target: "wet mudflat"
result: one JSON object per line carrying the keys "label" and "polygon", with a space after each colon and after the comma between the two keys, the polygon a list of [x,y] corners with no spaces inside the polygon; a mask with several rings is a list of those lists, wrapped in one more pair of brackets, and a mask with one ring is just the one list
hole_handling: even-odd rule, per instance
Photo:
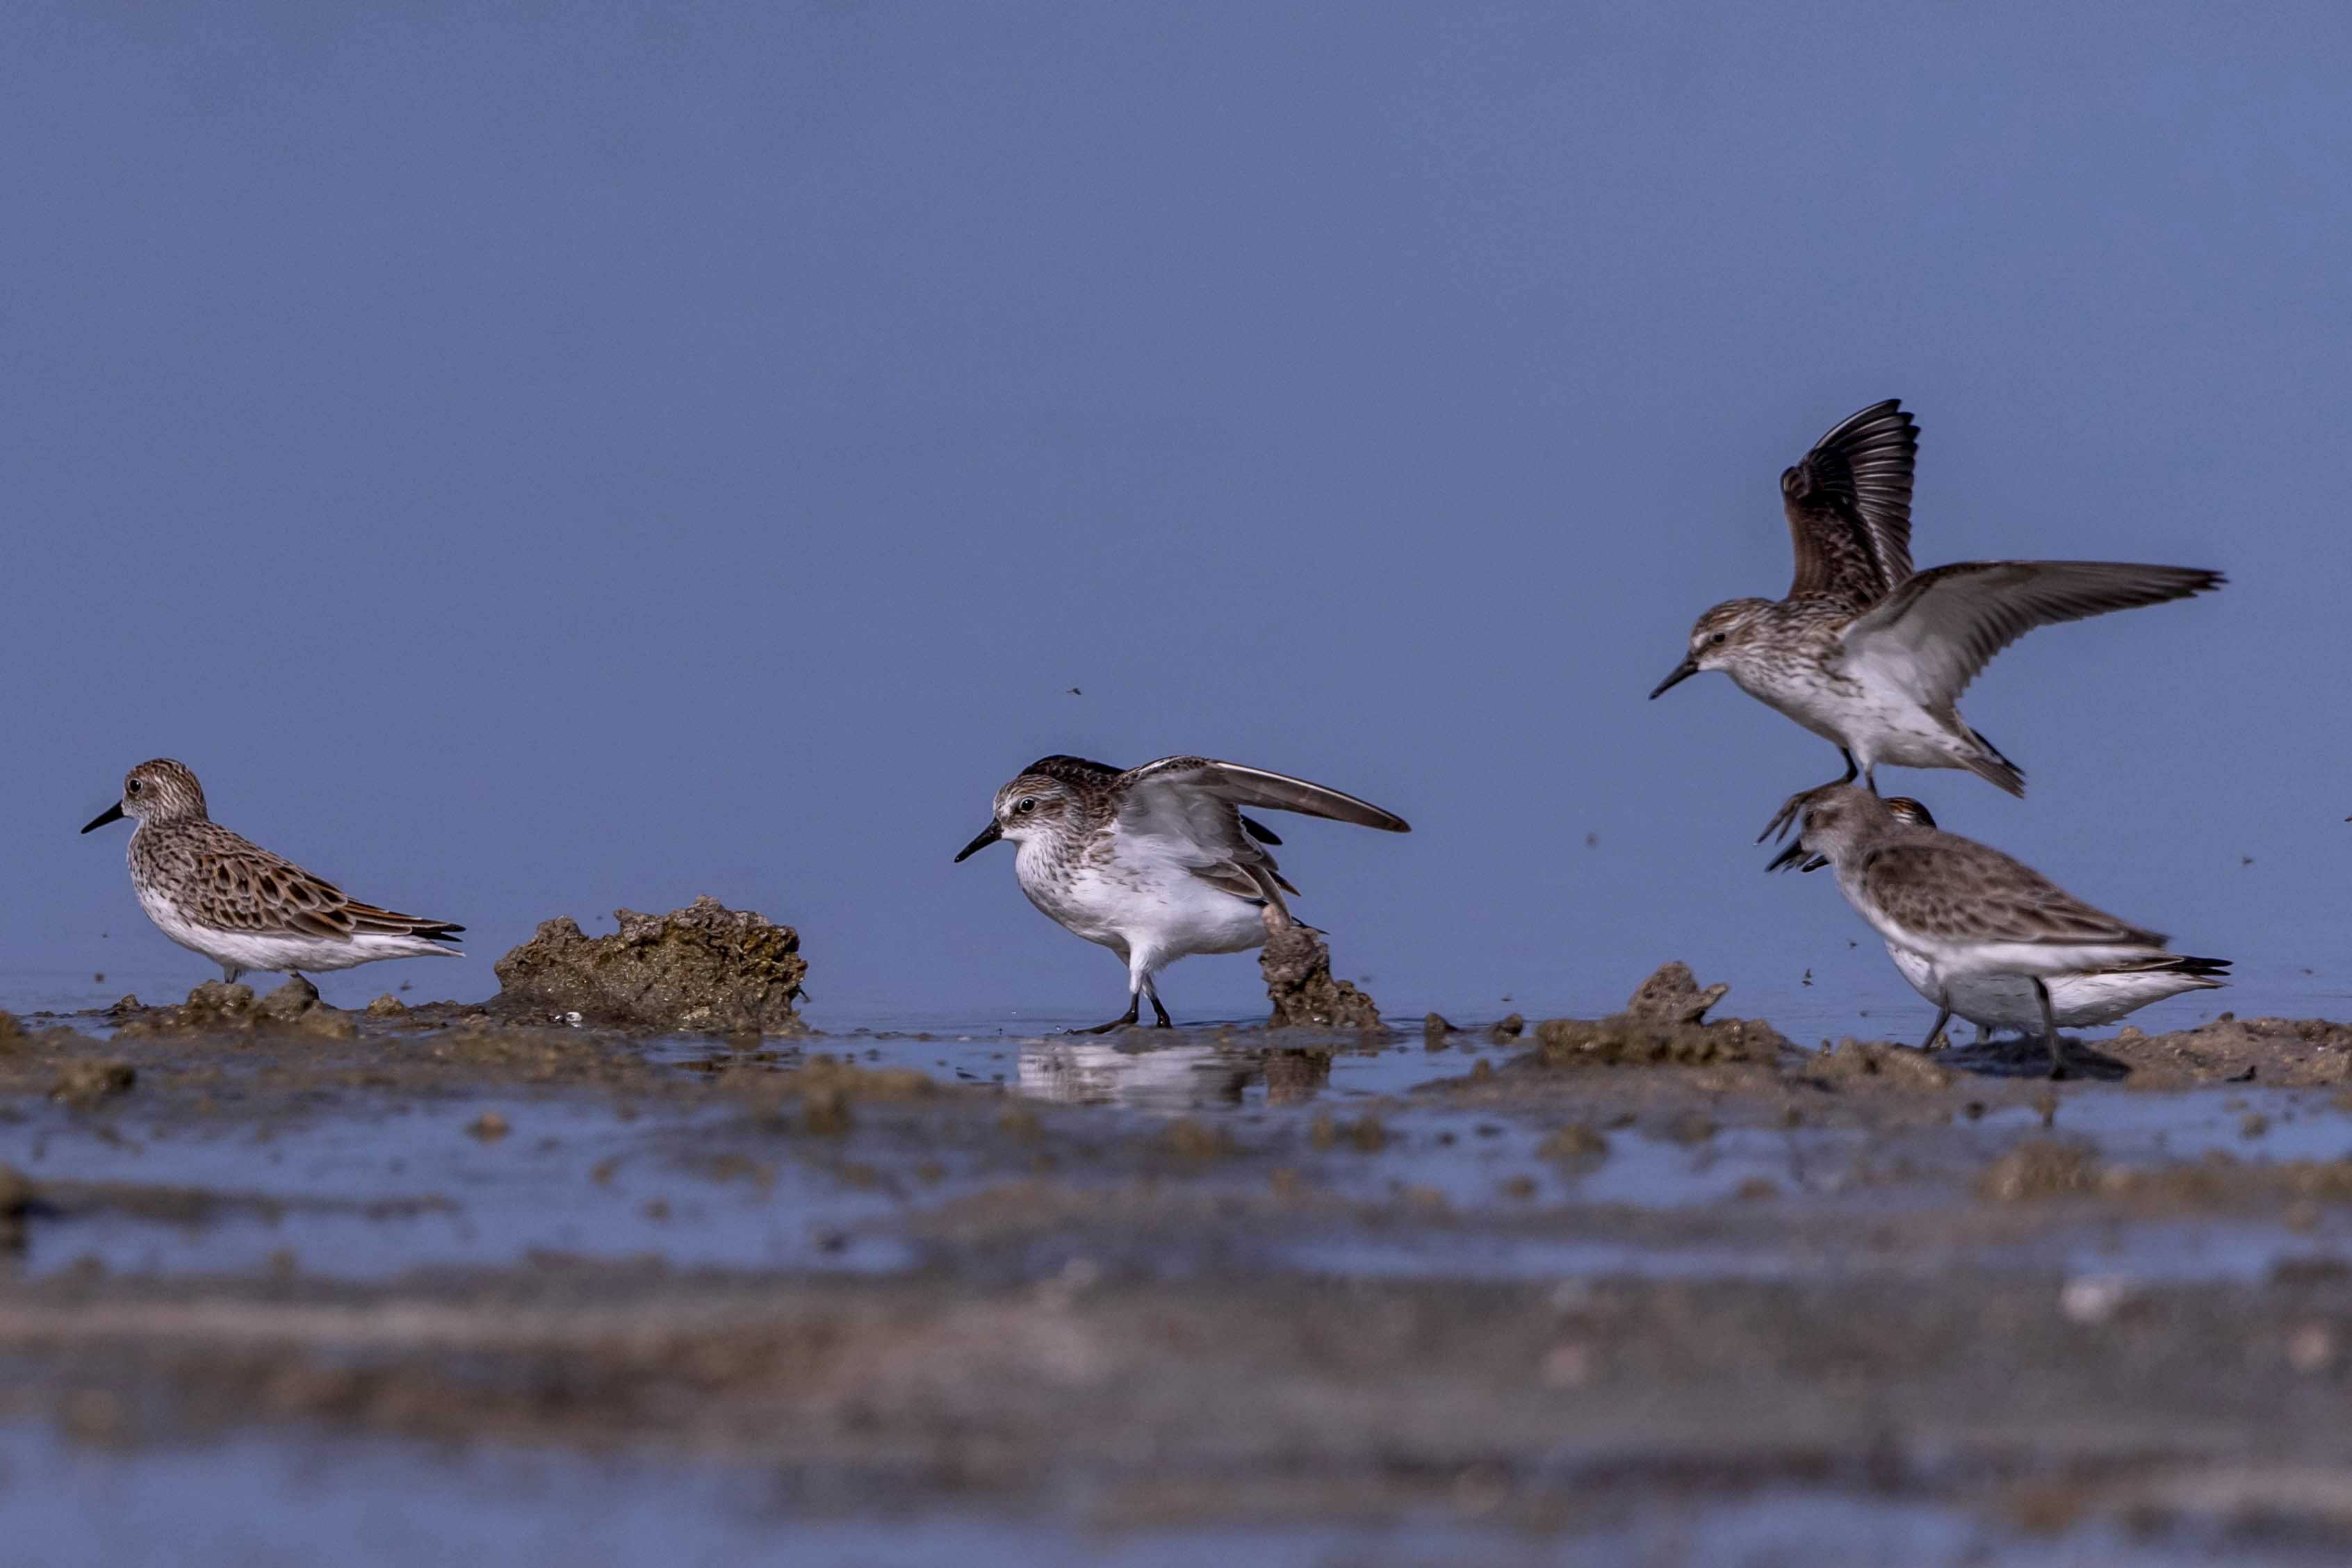
{"label": "wet mudflat", "polygon": [[223,1560],[307,1562],[360,1528],[415,1556],[463,1537],[511,1562],[734,1561],[788,1544],[814,1560],[1189,1563],[1215,1552],[1275,1563],[2006,1561],[2339,1560],[2352,1542],[2352,1028],[2266,1021],[2088,1040],[2067,1082],[2042,1081],[2030,1048],[1996,1045],[1927,1057],[1884,1045],[1798,1046],[1764,1025],[1679,1017],[1674,995],[1654,1012],[1610,1021],[1376,1032],[1215,1027],[1076,1038],[1011,1027],[822,1036],[659,1035],[508,1022],[460,1009],[349,1014],[297,1003],[205,1030],[182,1014],[27,1017],[0,1045],[0,1220],[14,1242],[0,1284],[0,1500],[64,1562],[129,1561],[171,1542]]}

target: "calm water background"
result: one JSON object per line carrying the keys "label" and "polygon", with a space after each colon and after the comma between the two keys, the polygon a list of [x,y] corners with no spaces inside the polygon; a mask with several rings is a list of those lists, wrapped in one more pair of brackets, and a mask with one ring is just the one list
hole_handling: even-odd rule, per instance
{"label": "calm water background", "polygon": [[[15,218],[0,274],[0,486],[12,521],[0,1005],[186,987],[207,974],[138,915],[112,837],[75,837],[132,762],[172,753],[199,770],[219,817],[370,898],[469,924],[471,958],[331,976],[330,998],[488,993],[489,962],[548,915],[671,907],[706,891],[803,927],[819,1022],[1107,1013],[1119,971],[1019,900],[1005,853],[950,868],[1003,778],[1049,750],[1123,762],[1200,750],[1328,780],[1411,816],[1410,838],[1284,821],[1302,908],[1394,1012],[1591,1008],[1675,955],[1735,985],[1735,1004],[1835,1033],[1912,1003],[1824,879],[1766,879],[1752,836],[1782,795],[1835,771],[1832,750],[1714,678],[1644,703],[1702,607],[1787,582],[1777,472],[1853,407],[1901,395],[1924,422],[1916,551],[1923,563],[2000,554],[2133,558],[2224,567],[2223,595],[2037,634],[1993,665],[1967,710],[2032,777],[2021,804],[1960,774],[1891,773],[1955,827],[2025,854],[2092,899],[2242,965],[2241,1008],[2324,1008],[2344,990],[2348,734],[2341,720],[2352,169],[2352,16],[2336,7],[1411,6],[593,5],[489,15],[436,5],[205,6],[26,1],[0,12],[0,197]],[[1243,957],[1186,963],[1165,985],[1180,1016],[1252,1013],[1257,975]]]}

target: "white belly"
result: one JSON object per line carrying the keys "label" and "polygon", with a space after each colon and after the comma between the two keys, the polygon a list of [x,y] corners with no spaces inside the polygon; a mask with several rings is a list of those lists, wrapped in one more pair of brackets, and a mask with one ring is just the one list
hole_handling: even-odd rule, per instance
{"label": "white belly", "polygon": [[1025,845],[1015,868],[1024,892],[1038,909],[1077,935],[1113,949],[1146,973],[1190,954],[1231,952],[1261,947],[1266,938],[1260,904],[1211,886],[1171,858],[1125,851],[1108,866],[1083,866],[1060,878],[1041,858],[1033,862]]}
{"label": "white belly", "polygon": [[176,908],[163,899],[142,889],[139,901],[157,928],[171,940],[231,970],[258,972],[332,972],[386,958],[436,955],[461,956],[455,949],[415,936],[375,932],[345,937],[236,932],[198,925],[184,918]]}
{"label": "white belly", "polygon": [[[1887,950],[1899,973],[1924,998],[1941,1006],[1948,1002],[1956,1015],[1986,1029],[2006,1029],[2038,1036],[2042,1027],[2041,1013],[2029,979],[2018,974],[1958,974],[1939,985],[1929,960],[1889,942]],[[2210,988],[2193,976],[2175,971],[2064,972],[2046,978],[2054,1022],[2062,1028],[2094,1027],[2114,1023],[2144,1006],[2191,990]]]}

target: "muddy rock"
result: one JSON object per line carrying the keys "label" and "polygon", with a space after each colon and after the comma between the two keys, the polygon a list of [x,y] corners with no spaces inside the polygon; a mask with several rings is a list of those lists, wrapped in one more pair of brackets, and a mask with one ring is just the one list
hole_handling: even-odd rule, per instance
{"label": "muddy rock", "polygon": [[13,1167],[0,1164],[0,1250],[14,1251],[22,1248],[26,1223],[38,1195],[35,1184]]}
{"label": "muddy rock", "polygon": [[1677,962],[1663,966],[1637,989],[1624,1012],[1597,1020],[1565,1018],[1547,1020],[1536,1026],[1536,1062],[1548,1067],[1608,1064],[1687,1066],[1774,1062],[1791,1044],[1763,1020],[1724,1019],[1710,1023],[1702,1019],[1729,989],[1722,984],[1701,989],[1687,966]]}
{"label": "muddy rock", "polygon": [[1295,925],[1271,932],[1259,959],[1272,1006],[1268,1027],[1304,1026],[1374,1029],[1381,1026],[1380,1014],[1371,997],[1349,982],[1332,978],[1328,946],[1320,934],[1307,926]]}
{"label": "muddy rock", "polygon": [[356,1037],[357,1024],[347,1015],[323,1003],[314,984],[298,976],[289,976],[282,984],[261,999],[246,984],[210,981],[194,988],[183,1004],[124,1012],[125,1004],[137,1006],[130,997],[109,1013],[119,1019],[119,1033],[131,1037],[184,1034],[292,1033],[322,1039],[345,1039]]}
{"label": "muddy rock", "polygon": [[1721,983],[1701,989],[1687,963],[1676,960],[1664,964],[1643,982],[1629,1000],[1622,1015],[1628,1018],[1671,1025],[1696,1024],[1729,992],[1728,984]]}
{"label": "muddy rock", "polygon": [[2039,1139],[2019,1144],[1989,1165],[1978,1181],[1979,1194],[1990,1202],[2011,1203],[2084,1194],[2098,1190],[2102,1174],[2096,1151],[2087,1144],[2052,1139]]}
{"label": "muddy rock", "polygon": [[804,1030],[793,1006],[806,972],[795,931],[750,911],[731,910],[705,895],[685,909],[658,916],[617,910],[618,931],[610,936],[588,939],[570,917],[545,921],[530,942],[509,952],[494,966],[502,988],[498,1005],[502,1014],[577,1015],[592,1025],[628,1028],[793,1035]]}
{"label": "muddy rock", "polygon": [[67,1062],[60,1066],[49,1095],[52,1100],[78,1110],[92,1109],[106,1100],[129,1091],[136,1081],[136,1072],[130,1064],[119,1061],[85,1059]]}
{"label": "muddy rock", "polygon": [[1844,1081],[1874,1081],[1885,1087],[1925,1090],[1941,1089],[1954,1082],[1954,1073],[1918,1050],[1885,1041],[1864,1041],[1849,1037],[1842,1038],[1835,1047],[1818,1054],[1809,1066],[1817,1078]]}

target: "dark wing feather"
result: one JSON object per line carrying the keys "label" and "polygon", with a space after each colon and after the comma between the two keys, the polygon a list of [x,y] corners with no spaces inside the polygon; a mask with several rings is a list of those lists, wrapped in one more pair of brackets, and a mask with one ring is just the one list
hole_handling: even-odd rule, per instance
{"label": "dark wing feather", "polygon": [[337,886],[217,824],[192,824],[203,859],[210,868],[199,889],[198,910],[205,922],[226,930],[261,935],[295,934],[332,938],[365,931],[417,935],[436,939],[461,931],[463,927],[381,909],[349,899]]}
{"label": "dark wing feather", "polygon": [[2025,943],[2164,946],[2164,936],[2133,926],[2074,897],[2032,868],[1989,847],[1946,834],[1931,838],[1903,842],[1874,849],[1864,858],[1861,875],[1865,891],[1895,924],[1923,937],[1949,942],[2007,942]]}
{"label": "dark wing feather", "polygon": [[1129,793],[1143,785],[1181,784],[1233,805],[1286,810],[1393,832],[1409,832],[1409,824],[1391,812],[1334,789],[1278,773],[1198,756],[1181,756],[1160,759],[1120,775],[1118,789]]}
{"label": "dark wing feather", "polygon": [[1789,597],[1835,596],[1862,608],[1875,603],[1910,574],[1910,506],[1918,436],[1914,420],[1891,398],[1855,413],[1821,438],[1800,463],[1784,471],[1781,487],[1795,553],[1795,571]]}
{"label": "dark wing feather", "polygon": [[1931,709],[1951,703],[1997,652],[2033,627],[2174,600],[2220,587],[2227,580],[2219,573],[2203,569],[2103,562],[1979,562],[1942,566],[1914,575],[1841,633],[1848,656],[1866,661],[1884,654],[1883,667],[1890,673],[1906,669],[1916,683],[1913,695]]}
{"label": "dark wing feather", "polygon": [[393,934],[409,934],[434,940],[453,939],[466,929],[461,925],[447,921],[409,915],[348,900],[346,907],[357,931]]}

